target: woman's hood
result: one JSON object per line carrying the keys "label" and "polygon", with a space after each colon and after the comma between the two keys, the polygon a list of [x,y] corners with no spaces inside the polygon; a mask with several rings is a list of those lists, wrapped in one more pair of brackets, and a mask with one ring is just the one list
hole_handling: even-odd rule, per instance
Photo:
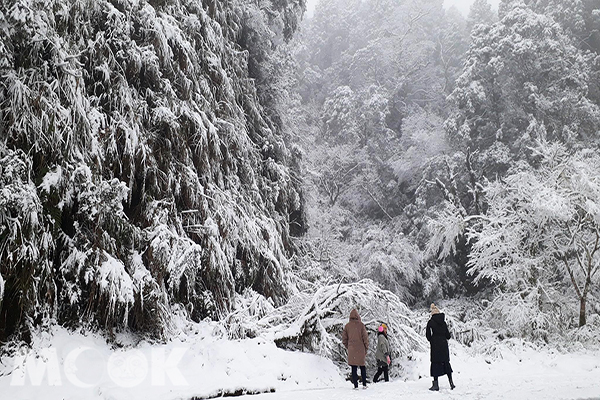
{"label": "woman's hood", "polygon": [[357,310],[355,309],[353,309],[350,313],[350,320],[356,320],[361,321],[360,317]]}

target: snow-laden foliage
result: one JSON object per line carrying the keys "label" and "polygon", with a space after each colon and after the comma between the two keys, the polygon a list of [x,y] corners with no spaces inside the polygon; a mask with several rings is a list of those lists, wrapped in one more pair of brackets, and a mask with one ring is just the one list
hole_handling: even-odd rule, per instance
{"label": "snow-laden foliage", "polygon": [[[392,349],[392,359],[409,358],[415,350],[423,351],[426,347],[424,336],[416,333],[418,328],[412,311],[394,293],[382,289],[368,279],[349,284],[332,284],[314,287],[308,290],[300,292],[291,297],[289,302],[282,307],[276,308],[261,296],[251,291],[245,293],[244,297],[240,298],[238,309],[224,320],[230,336],[235,338],[260,335],[273,339],[281,347],[315,352],[331,359],[340,365],[347,364],[346,351],[341,342],[342,331],[349,318],[350,311],[354,308],[358,310],[369,334],[370,348],[375,349],[377,328],[382,322],[389,326],[388,335]],[[367,361],[371,369],[375,367],[374,351],[369,351]],[[395,374],[401,373],[396,369]]]}
{"label": "snow-laden foliage", "polygon": [[[57,286],[51,279],[52,271],[51,258],[54,245],[49,217],[43,213],[42,203],[35,186],[30,177],[31,159],[21,150],[9,150],[0,146],[0,275],[2,275],[2,295],[1,302],[3,322],[21,318],[21,310],[31,310],[27,317],[31,319],[38,319],[52,315],[57,305],[53,298]],[[0,327],[0,334],[5,330],[4,322]]]}
{"label": "snow-laden foliage", "polygon": [[[449,134],[459,147],[470,146],[474,149],[486,151],[498,141],[508,146],[514,158],[523,158],[527,153],[526,147],[532,145],[529,128],[533,123],[546,126],[548,138],[573,145],[578,141],[598,142],[597,131],[600,126],[600,110],[588,97],[588,87],[591,77],[590,55],[584,53],[575,46],[572,40],[551,17],[537,13],[521,3],[513,7],[499,22],[489,26],[480,26],[474,33],[463,72],[452,95],[457,109],[447,121]],[[490,159],[488,163],[482,162],[488,176],[501,168]]]}
{"label": "snow-laden foliage", "polygon": [[478,25],[490,25],[496,21],[496,14],[488,0],[475,0],[471,6],[469,13],[467,17],[467,26],[470,32]]}
{"label": "snow-laden foliage", "polygon": [[514,6],[520,6],[525,4],[537,12],[542,13],[549,16],[557,22],[567,34],[575,39],[573,43],[578,47],[598,53],[600,49],[600,33],[597,28],[600,21],[600,3],[594,0],[500,0],[499,13],[502,17],[511,11]]}
{"label": "snow-laden foliage", "polygon": [[420,268],[422,261],[422,256],[419,250],[402,232],[396,225],[389,226],[381,225],[372,225],[362,233],[355,256],[358,267],[357,272],[360,277],[370,278],[383,288],[391,291],[397,295],[404,301],[414,303],[415,300],[412,295],[411,291],[421,278],[420,273]]}
{"label": "snow-laden foliage", "polygon": [[279,111],[275,101],[263,101],[275,72],[264,69],[278,44],[291,37],[304,7],[304,0],[246,2],[123,0],[4,0],[0,14],[0,273],[3,285],[0,338],[15,332],[27,322],[38,324],[45,316],[76,325],[92,320],[107,328],[128,326],[148,333],[165,333],[171,305],[181,303],[193,319],[224,316],[231,308],[235,292],[250,287],[280,304],[289,296],[288,259],[293,251],[288,232],[290,215],[302,226],[299,180],[293,179],[287,166],[293,156],[285,146],[280,125],[273,122]]}
{"label": "snow-laden foliage", "polygon": [[[538,139],[546,138],[564,143],[570,148],[597,147],[600,124],[600,110],[595,91],[595,56],[584,50],[581,38],[566,26],[572,16],[581,26],[582,2],[541,1],[518,1],[506,0],[501,7],[500,20],[495,23],[474,24],[463,70],[450,97],[454,106],[445,122],[451,151],[433,160],[426,170],[418,192],[417,200],[426,206],[422,208],[426,220],[427,250],[428,256],[439,260],[441,269],[453,268],[457,273],[452,279],[458,287],[463,285],[472,294],[483,287],[491,288],[488,278],[473,282],[466,271],[473,241],[466,240],[465,230],[486,216],[488,205],[482,190],[489,182],[504,178],[516,164],[535,169],[540,159],[531,151]],[[484,1],[474,2],[473,15],[485,13],[489,8]]]}
{"label": "snow-laden foliage", "polygon": [[[563,144],[542,142],[533,151],[539,159],[539,168],[533,169],[525,164],[516,165],[503,180],[490,183],[485,190],[489,208],[486,216],[469,229],[468,235],[473,244],[469,264],[477,279],[487,279],[497,285],[499,292],[492,305],[498,312],[501,323],[517,332],[536,334],[575,325],[574,315],[578,315],[578,326],[586,325],[587,303],[597,298],[599,286],[600,214],[600,159],[595,152],[584,149],[571,154]],[[578,307],[565,303],[565,299],[574,299]]]}
{"label": "snow-laden foliage", "polygon": [[[403,301],[410,304],[416,301],[414,288],[419,286],[422,279],[421,273],[422,253],[414,244],[412,240],[404,234],[401,228],[402,221],[399,217],[389,223],[361,220],[339,205],[330,206],[323,204],[316,204],[309,199],[308,218],[315,218],[315,224],[309,228],[309,235],[305,241],[304,251],[305,255],[301,270],[297,271],[296,275],[314,282],[305,271],[320,270],[325,277],[338,282],[348,283],[367,278],[371,279],[384,289],[392,291]],[[328,279],[320,279],[321,283]]]}
{"label": "snow-laden foliage", "polygon": [[431,237],[427,245],[427,253],[431,255],[435,255],[439,258],[442,259],[455,253],[458,239],[463,234],[466,227],[463,214],[460,208],[450,201],[446,201],[442,203],[444,208],[439,213],[436,218],[429,221],[429,230],[431,233]]}
{"label": "snow-laden foliage", "polygon": [[423,186],[423,176],[433,162],[449,149],[444,132],[446,100],[460,71],[468,40],[465,19],[455,11],[446,11],[441,1],[351,1],[328,0],[319,3],[312,18],[304,25],[296,51],[300,69],[298,90],[302,97],[306,133],[299,141],[306,150],[306,179],[313,196],[307,196],[309,228],[307,234],[309,254],[337,279],[347,283],[367,276],[411,304],[422,299],[423,278],[433,277],[421,264],[427,239],[425,230],[430,204],[416,192]]}
{"label": "snow-laden foliage", "polygon": [[[304,247],[305,279],[320,283],[318,272],[345,284],[366,277],[391,290],[410,306],[461,295],[486,299],[486,305],[471,323],[465,318],[462,343],[474,342],[493,331],[499,337],[526,336],[547,339],[557,332],[568,334],[576,317],[579,296],[567,269],[555,261],[522,276],[527,288],[513,288],[489,275],[469,274],[471,254],[478,238],[466,234],[478,231],[493,218],[484,189],[512,174],[517,166],[530,173],[546,162],[532,149],[539,138],[560,141],[573,151],[586,147],[597,149],[600,120],[597,84],[598,58],[592,53],[596,36],[597,2],[574,0],[505,1],[499,21],[488,1],[476,0],[466,19],[455,10],[444,10],[441,1],[327,1],[321,1],[306,24],[297,51],[300,66],[298,91],[302,97],[305,125],[301,129],[307,164],[306,180],[312,193],[307,197],[309,228]],[[491,240],[498,246],[516,247],[524,238],[500,235],[490,230]],[[553,216],[554,197],[538,184],[539,204],[549,203],[547,213]],[[584,274],[574,276],[582,295],[597,296],[586,290]],[[499,272],[509,274],[512,267],[503,266]],[[518,203],[516,213],[529,210]]]}

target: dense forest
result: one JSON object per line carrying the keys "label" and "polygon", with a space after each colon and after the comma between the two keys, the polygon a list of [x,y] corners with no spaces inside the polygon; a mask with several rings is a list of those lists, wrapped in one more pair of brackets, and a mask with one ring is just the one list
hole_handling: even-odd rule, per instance
{"label": "dense forest", "polygon": [[160,336],[168,331],[170,315],[179,310],[194,320],[222,317],[232,309],[235,294],[250,288],[282,305],[292,287],[287,271],[295,249],[289,234],[302,234],[305,223],[300,182],[293,165],[297,157],[286,147],[278,100],[270,87],[282,78],[275,52],[277,45],[290,39],[304,11],[303,1],[162,1],[30,0],[2,2],[0,10],[0,180],[0,267],[2,295],[0,337],[4,338],[54,320],[69,327],[91,323],[111,332],[113,328],[128,328]]}
{"label": "dense forest", "polygon": [[52,324],[98,329],[110,336],[123,329],[164,340],[176,329],[174,318],[222,320],[230,338],[269,334],[279,346],[306,349],[342,359],[338,336],[352,306],[360,309],[373,322],[390,320],[397,353],[405,355],[422,344],[416,333],[423,321],[418,311],[433,301],[448,304],[450,323],[468,333],[456,338],[468,344],[487,328],[500,337],[515,336],[544,341],[600,328],[600,5],[596,0],[502,0],[497,11],[484,0],[475,0],[467,17],[437,0],[320,0],[309,18],[304,0],[0,0],[0,340],[29,340],[31,333]]}
{"label": "dense forest", "polygon": [[320,0],[312,18],[306,20],[290,49],[298,63],[296,108],[299,122],[297,141],[306,150],[304,164],[309,229],[305,239],[310,245],[310,256],[331,276],[348,283],[366,277],[398,296],[414,309],[425,309],[431,301],[456,299],[457,316],[465,322],[476,317],[502,335],[546,340],[592,322],[596,330],[599,322],[600,159],[598,155],[600,112],[600,3],[593,1],[502,1],[496,11],[486,0],[476,0],[465,17],[454,8],[444,9],[442,1],[352,1]]}

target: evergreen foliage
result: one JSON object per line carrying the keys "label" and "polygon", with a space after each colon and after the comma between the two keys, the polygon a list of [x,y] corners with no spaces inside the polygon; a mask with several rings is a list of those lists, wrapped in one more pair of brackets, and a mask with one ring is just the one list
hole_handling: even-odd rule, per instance
{"label": "evergreen foliage", "polygon": [[233,305],[234,293],[250,287],[280,305],[289,297],[288,259],[294,251],[289,234],[289,215],[295,215],[298,226],[304,225],[300,186],[288,166],[295,156],[285,146],[282,129],[276,124],[277,102],[263,99],[275,74],[265,69],[266,59],[275,59],[277,46],[290,38],[304,9],[304,0],[258,2],[199,0],[93,0],[14,0],[1,2],[0,17],[0,274],[1,301],[0,338],[52,319],[73,326],[92,322],[108,330],[125,327],[160,336],[169,331],[170,308],[181,303],[193,320],[225,316]]}
{"label": "evergreen foliage", "polygon": [[[598,151],[600,122],[598,79],[598,2],[583,0],[502,0],[497,14],[486,0],[476,0],[466,18],[453,9],[443,10],[441,2],[391,1],[366,1],[354,4],[329,0],[320,2],[313,19],[307,22],[297,50],[299,62],[299,90],[303,103],[308,167],[306,177],[314,196],[307,198],[310,227],[307,234],[308,256],[342,283],[369,277],[413,306],[444,298],[467,296],[486,299],[486,306],[479,314],[504,335],[547,339],[554,333],[564,332],[587,321],[590,313],[597,313],[596,296],[598,284],[586,252],[595,255],[593,227],[580,235],[578,250],[561,250],[567,262],[554,254],[530,269],[529,252],[554,246],[546,242],[549,226],[529,221],[527,231],[514,241],[505,234],[520,230],[509,226],[503,237],[493,223],[498,207],[489,191],[493,186],[507,189],[517,170],[537,177],[554,168],[548,158],[540,156],[538,142],[549,142],[575,158]],[[485,262],[480,255],[501,245],[512,246],[505,254],[528,253],[527,257]],[[561,223],[578,226],[585,206],[580,205]],[[532,213],[528,202],[522,201],[504,208],[518,213]],[[561,186],[575,185],[577,174],[568,174]],[[534,202],[551,208],[554,197]],[[552,188],[556,182],[538,178]],[[543,184],[528,190],[542,192]],[[497,276],[511,277],[510,285]],[[518,280],[512,270],[525,274]],[[494,274],[483,273],[492,267]]]}

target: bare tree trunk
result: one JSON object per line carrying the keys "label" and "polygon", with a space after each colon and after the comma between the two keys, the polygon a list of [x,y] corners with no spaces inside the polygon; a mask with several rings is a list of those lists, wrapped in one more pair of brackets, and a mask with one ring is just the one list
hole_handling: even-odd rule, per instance
{"label": "bare tree trunk", "polygon": [[476,174],[474,170],[472,161],[473,155],[470,148],[467,150],[466,163],[467,169],[469,173],[469,179],[471,184],[471,188],[475,210],[476,215],[481,215],[480,198],[480,193],[481,191]]}
{"label": "bare tree trunk", "polygon": [[579,327],[586,325],[586,298],[584,297],[583,296],[580,300],[580,306],[579,323]]}
{"label": "bare tree trunk", "polygon": [[588,270],[588,276],[587,276],[583,292],[580,298],[580,308],[579,323],[579,327],[585,326],[586,322],[586,309],[587,297],[591,284],[591,272],[592,268],[590,267]]}

